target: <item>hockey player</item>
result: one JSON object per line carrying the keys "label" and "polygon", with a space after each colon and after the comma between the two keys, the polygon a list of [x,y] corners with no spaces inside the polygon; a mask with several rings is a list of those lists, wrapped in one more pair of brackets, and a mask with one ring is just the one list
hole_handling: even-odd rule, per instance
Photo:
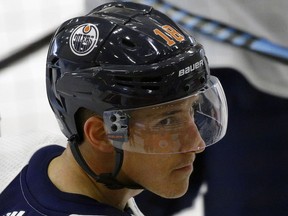
{"label": "hockey player", "polygon": [[42,148],[33,155],[29,163],[0,195],[0,215],[142,215],[132,198],[145,189],[165,198],[176,198],[182,196],[187,191],[189,180],[196,154],[220,140],[225,135],[227,124],[227,106],[224,92],[218,79],[210,75],[207,61],[203,47],[165,15],[148,6],[134,3],[114,3],[103,4],[86,15],[68,20],[59,27],[51,41],[47,58],[46,74],[48,99],[63,133],[68,139],[67,148],[53,145]]}

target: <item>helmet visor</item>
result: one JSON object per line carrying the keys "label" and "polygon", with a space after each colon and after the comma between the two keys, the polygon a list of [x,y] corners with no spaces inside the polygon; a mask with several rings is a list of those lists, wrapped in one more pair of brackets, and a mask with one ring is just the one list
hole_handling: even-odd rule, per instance
{"label": "helmet visor", "polygon": [[113,146],[123,150],[141,153],[158,154],[165,154],[182,153],[194,151],[198,151],[217,142],[224,136],[226,132],[228,115],[227,106],[225,95],[219,80],[215,77],[211,76],[206,86],[195,94],[179,99],[156,105],[133,109],[105,111],[103,116],[107,135]]}

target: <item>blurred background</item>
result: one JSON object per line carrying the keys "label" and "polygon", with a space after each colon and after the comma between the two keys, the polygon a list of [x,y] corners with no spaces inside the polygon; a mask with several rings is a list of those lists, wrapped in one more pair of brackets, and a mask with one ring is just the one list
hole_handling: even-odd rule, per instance
{"label": "blurred background", "polygon": [[[208,149],[196,159],[195,170],[191,179],[191,188],[185,197],[175,200],[162,200],[149,193],[145,193],[137,198],[141,209],[148,215],[209,216],[264,216],[269,215],[286,216],[288,212],[287,202],[288,196],[288,159],[287,155],[288,147],[288,68],[287,64],[288,30],[288,2],[283,0],[201,0],[179,0],[175,9],[175,1],[169,0],[156,3],[152,0],[134,1],[147,3],[157,7],[181,23],[204,45],[212,69],[211,73],[219,77],[226,93],[229,107],[229,126],[226,137],[217,145]],[[0,173],[0,181],[5,186],[25,163],[32,151],[28,152],[29,146],[36,146],[41,141],[42,145],[59,141],[65,144],[65,139],[61,134],[54,116],[47,101],[45,85],[45,63],[49,37],[61,23],[69,18],[84,14],[96,6],[108,1],[92,0],[16,0],[12,1],[0,1],[0,39],[1,45],[0,56],[0,166],[10,170],[10,174]],[[14,55],[28,47],[31,53],[27,52],[18,60]],[[255,48],[265,48],[266,54],[255,53]],[[187,12],[199,16],[187,20]],[[254,36],[260,37],[262,43],[255,44]],[[18,163],[17,167],[9,168],[13,163]],[[212,19],[208,22],[202,17]],[[274,54],[283,53],[280,57]],[[58,139],[50,139],[52,135]]]}
{"label": "blurred background", "polygon": [[[45,84],[45,67],[46,55],[48,44],[44,44],[41,48],[21,59],[0,70],[0,104],[1,126],[1,136],[10,136],[27,131],[36,130],[48,130],[59,131],[56,121],[50,109],[46,95]],[[0,59],[4,59],[9,56],[21,50],[21,49],[45,36],[56,29],[60,23],[71,17],[79,15],[85,11],[84,1],[78,0],[69,0],[59,1],[55,0],[49,1],[25,0],[18,0],[14,1],[0,1],[0,24],[1,28],[0,35],[1,46],[0,53]]]}

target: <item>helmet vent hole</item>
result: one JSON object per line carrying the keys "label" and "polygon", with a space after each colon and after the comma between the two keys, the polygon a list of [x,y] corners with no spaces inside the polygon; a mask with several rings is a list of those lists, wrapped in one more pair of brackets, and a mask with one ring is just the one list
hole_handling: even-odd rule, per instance
{"label": "helmet vent hole", "polygon": [[157,83],[161,82],[162,78],[163,77],[159,76],[157,77],[145,77],[141,78],[141,82],[153,83]]}
{"label": "helmet vent hole", "polygon": [[113,77],[116,79],[114,80],[121,82],[121,81],[124,82],[132,82],[133,80],[133,78],[132,77],[118,76]]}
{"label": "helmet vent hole", "polygon": [[142,86],[142,89],[149,90],[155,90],[153,91],[158,90],[161,88],[158,86]]}
{"label": "helmet vent hole", "polygon": [[132,77],[119,76],[115,76],[114,79],[115,79],[115,83],[119,86],[122,86],[132,88],[134,87],[133,82],[134,81]]}
{"label": "helmet vent hole", "polygon": [[132,41],[125,38],[122,39],[122,44],[130,48],[135,48],[136,46],[136,44],[132,42]]}
{"label": "helmet vent hole", "polygon": [[151,91],[159,90],[160,88],[159,84],[162,80],[162,77],[160,76],[156,76],[158,77],[145,77],[141,78],[140,83],[141,81],[142,85],[141,88],[147,90],[153,90]]}
{"label": "helmet vent hole", "polygon": [[54,57],[51,61],[51,65],[55,65],[58,61],[59,59],[56,57]]}

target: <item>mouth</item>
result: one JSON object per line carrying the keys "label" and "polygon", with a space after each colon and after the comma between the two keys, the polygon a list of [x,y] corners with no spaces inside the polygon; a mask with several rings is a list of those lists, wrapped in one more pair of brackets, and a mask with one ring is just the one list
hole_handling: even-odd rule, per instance
{"label": "mouth", "polygon": [[193,154],[193,157],[189,160],[182,163],[177,166],[176,166],[174,170],[177,171],[193,171],[193,163],[195,159],[195,154]]}
{"label": "mouth", "polygon": [[193,166],[192,163],[188,165],[182,165],[184,166],[175,169],[174,171],[181,172],[189,172],[193,170]]}
{"label": "mouth", "polygon": [[187,172],[193,171],[193,167],[194,157],[193,160],[190,161],[190,160],[184,163],[181,163],[179,166],[175,167],[174,171],[178,171]]}

